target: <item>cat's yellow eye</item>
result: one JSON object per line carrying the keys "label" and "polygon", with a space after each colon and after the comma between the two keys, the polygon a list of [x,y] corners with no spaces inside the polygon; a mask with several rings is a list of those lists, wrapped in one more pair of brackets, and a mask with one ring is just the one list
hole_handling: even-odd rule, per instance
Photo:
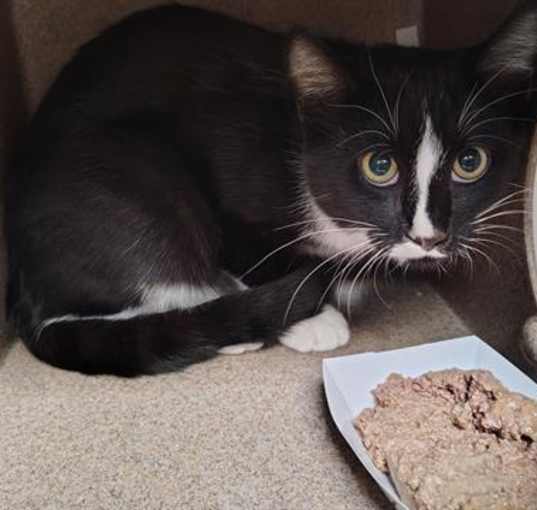
{"label": "cat's yellow eye", "polygon": [[471,146],[462,150],[457,156],[453,164],[452,177],[454,181],[462,183],[470,183],[475,182],[478,180],[485,174],[489,167],[490,159],[488,152],[483,148],[479,146]]}
{"label": "cat's yellow eye", "polygon": [[368,181],[374,185],[383,187],[395,184],[398,180],[399,175],[398,166],[394,158],[388,154],[379,152],[367,152],[359,161],[361,171]]}

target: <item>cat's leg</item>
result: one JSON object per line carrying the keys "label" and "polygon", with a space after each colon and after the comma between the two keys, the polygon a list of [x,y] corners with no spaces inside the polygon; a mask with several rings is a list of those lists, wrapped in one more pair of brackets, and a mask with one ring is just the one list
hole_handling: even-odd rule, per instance
{"label": "cat's leg", "polygon": [[319,314],[300,322],[293,326],[279,339],[283,345],[300,352],[321,351],[328,351],[346,345],[350,339],[351,333],[347,318],[361,311],[365,305],[371,292],[372,284],[368,281],[361,281],[358,285],[351,277],[334,285],[334,279],[331,284],[332,290],[327,303]]}
{"label": "cat's leg", "polygon": [[[302,353],[319,351],[328,351],[336,349],[347,344],[351,336],[349,325],[343,313],[331,304],[324,304],[320,312],[289,327],[278,339],[281,344],[291,349]],[[258,350],[265,345],[261,342],[251,342],[227,346],[219,350],[220,354],[237,355]]]}

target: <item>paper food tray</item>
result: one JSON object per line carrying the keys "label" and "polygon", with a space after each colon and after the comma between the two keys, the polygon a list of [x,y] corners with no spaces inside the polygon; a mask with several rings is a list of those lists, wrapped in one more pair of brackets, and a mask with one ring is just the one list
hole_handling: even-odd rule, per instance
{"label": "paper food tray", "polygon": [[323,372],[324,386],[330,412],[339,430],[359,459],[387,496],[399,510],[408,510],[407,506],[402,503],[390,478],[375,467],[356,430],[351,422],[364,408],[374,406],[374,398],[371,392],[376,386],[385,381],[389,374],[394,372],[413,377],[418,376],[426,372],[451,368],[468,369],[488,369],[509,389],[537,400],[537,385],[528,377],[492,348],[475,336],[461,338],[383,352],[372,352],[323,360]]}

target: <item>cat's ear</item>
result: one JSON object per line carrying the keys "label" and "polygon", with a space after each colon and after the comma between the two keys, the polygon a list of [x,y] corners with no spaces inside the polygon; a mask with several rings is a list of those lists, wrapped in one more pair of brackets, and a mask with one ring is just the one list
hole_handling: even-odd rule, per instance
{"label": "cat's ear", "polygon": [[497,73],[500,79],[504,78],[511,80],[524,79],[535,72],[537,64],[537,0],[528,0],[518,7],[486,44],[479,65],[481,72],[489,75]]}
{"label": "cat's ear", "polygon": [[330,55],[321,42],[304,35],[297,35],[290,41],[289,52],[289,73],[297,94],[298,99],[302,102],[332,100],[340,96],[344,87],[344,80],[342,71]]}

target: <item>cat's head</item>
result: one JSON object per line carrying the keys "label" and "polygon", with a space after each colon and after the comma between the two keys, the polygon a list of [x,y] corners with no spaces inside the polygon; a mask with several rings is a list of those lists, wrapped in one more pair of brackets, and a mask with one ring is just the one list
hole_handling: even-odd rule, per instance
{"label": "cat's head", "polygon": [[522,192],[513,185],[524,166],[528,137],[535,117],[534,92],[537,82],[533,77],[537,58],[537,8],[533,2],[521,9],[486,43],[467,50],[439,51],[388,46],[370,48],[297,36],[290,45],[290,74],[295,88],[304,136],[300,160],[304,179],[304,200],[311,217],[309,240],[316,251],[332,258],[362,259],[372,267],[387,259],[402,264],[426,265],[486,253],[486,242],[501,243],[502,230],[497,225],[502,216],[521,209]]}

